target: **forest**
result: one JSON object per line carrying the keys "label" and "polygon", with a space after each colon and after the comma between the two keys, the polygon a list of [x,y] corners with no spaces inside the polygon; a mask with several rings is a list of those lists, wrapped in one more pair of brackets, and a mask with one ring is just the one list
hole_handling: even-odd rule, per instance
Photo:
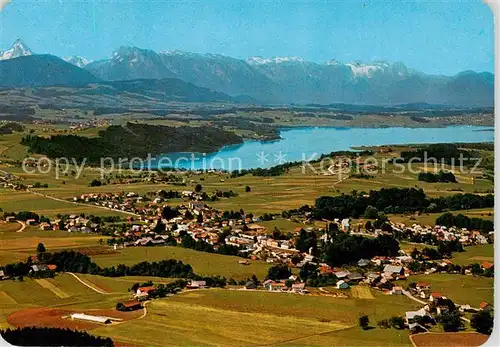
{"label": "forest", "polygon": [[218,128],[205,126],[201,127],[189,127],[185,126],[177,127],[132,123],[128,122],[125,126],[114,125],[100,131],[98,137],[86,137],[74,135],[57,135],[46,138],[38,136],[28,135],[22,138],[21,144],[28,146],[29,153],[43,154],[51,158],[59,158],[63,157],[70,158],[80,161],[86,160],[87,164],[97,164],[101,162],[101,158],[147,158],[149,154],[153,156],[158,154],[176,152],[213,152],[226,145],[241,143],[243,139],[234,133]]}
{"label": "forest", "polygon": [[344,194],[337,196],[323,196],[316,199],[316,204],[312,211],[314,218],[332,220],[336,218],[345,218],[349,217],[358,218],[364,214],[368,206],[375,207],[378,211],[386,213],[406,213],[419,211],[432,213],[450,210],[455,210],[479,208],[486,208],[494,206],[494,198],[492,194],[485,195],[469,194],[457,194],[449,196],[433,198],[428,197],[422,189],[410,188],[383,188],[377,191],[371,190],[367,193],[352,192],[350,195]]}

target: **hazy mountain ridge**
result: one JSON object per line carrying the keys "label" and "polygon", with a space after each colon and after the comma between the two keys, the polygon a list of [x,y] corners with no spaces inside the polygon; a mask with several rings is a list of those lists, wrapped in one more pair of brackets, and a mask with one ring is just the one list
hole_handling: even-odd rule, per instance
{"label": "hazy mountain ridge", "polygon": [[197,85],[221,91],[230,95],[248,95],[266,103],[334,103],[385,104],[422,102],[471,106],[479,105],[488,106],[493,104],[493,73],[462,72],[454,76],[438,76],[430,75],[410,69],[400,62],[390,63],[382,61],[365,64],[359,62],[343,63],[333,60],[321,64],[310,62],[298,57],[276,57],[272,58],[252,57],[245,60],[211,54],[200,54],[177,51],[158,53],[151,50],[143,50],[133,47],[123,47],[114,53],[112,58],[87,65],[86,69],[102,79],[154,78],[175,77]]}
{"label": "hazy mountain ridge", "polygon": [[[316,103],[320,104],[339,103],[380,105],[424,102],[436,104],[467,106],[493,106],[494,75],[487,72],[481,73],[465,71],[453,76],[430,75],[410,69],[400,62],[392,63],[381,61],[365,64],[360,62],[344,63],[334,60],[321,64],[307,61],[299,57],[276,57],[272,58],[252,57],[245,60],[216,54],[201,54],[178,51],[161,52],[133,47],[121,47],[113,53],[111,58],[90,62],[81,57],[66,57],[66,61],[82,69],[82,72],[72,71],[74,78],[56,77],[56,72],[47,69],[47,77],[39,73],[31,78],[24,73],[16,75],[20,82],[11,79],[15,73],[6,71],[7,67],[17,65],[1,65],[0,72],[9,77],[0,82],[0,87],[39,86],[47,86],[51,83],[65,84],[72,83],[80,84],[98,80],[113,81],[141,79],[154,79],[177,78],[189,83],[221,92],[233,96],[248,96],[247,100],[256,100],[262,103],[284,104],[289,103]],[[22,41],[18,39],[11,49],[3,53],[3,63],[17,57],[34,56]],[[38,58],[34,60],[39,66],[44,58]],[[23,70],[34,72],[26,66],[21,66]]]}

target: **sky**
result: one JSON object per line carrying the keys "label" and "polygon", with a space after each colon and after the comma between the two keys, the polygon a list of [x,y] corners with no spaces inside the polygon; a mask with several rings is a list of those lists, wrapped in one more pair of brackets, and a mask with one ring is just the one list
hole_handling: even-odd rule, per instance
{"label": "sky", "polygon": [[408,67],[431,74],[452,75],[464,70],[486,71],[494,72],[494,36],[493,15],[488,6],[478,0],[460,1],[354,1],[346,0],[308,1],[236,0],[228,1],[210,0],[188,1],[164,0],[0,0],[0,50],[9,48],[16,39],[20,38],[36,53],[46,53],[62,56],[79,55],[91,60],[108,58],[119,46],[133,46],[161,51],[178,50],[200,53],[217,53],[237,58],[287,56],[296,56],[319,63],[334,59],[344,62],[360,61],[365,63],[377,60],[405,63]]}

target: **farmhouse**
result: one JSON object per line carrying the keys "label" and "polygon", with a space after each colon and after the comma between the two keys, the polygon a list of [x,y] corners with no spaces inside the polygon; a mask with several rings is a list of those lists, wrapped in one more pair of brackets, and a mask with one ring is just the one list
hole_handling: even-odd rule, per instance
{"label": "farmhouse", "polygon": [[487,312],[491,310],[491,305],[490,307],[489,303],[483,301],[482,303],[481,301],[479,308],[483,311],[487,311]]}
{"label": "farmhouse", "polygon": [[391,294],[396,295],[401,295],[403,290],[403,288],[399,286],[394,286],[392,289]]}
{"label": "farmhouse", "polygon": [[409,325],[416,322],[415,321],[415,320],[417,316],[423,317],[430,316],[430,314],[423,308],[420,309],[416,311],[407,311],[405,314],[406,324]]}
{"label": "farmhouse", "polygon": [[369,265],[370,264],[370,260],[366,259],[360,259],[357,264],[358,264],[359,267],[364,267]]}
{"label": "farmhouse", "polygon": [[404,270],[402,266],[388,265],[386,265],[383,270],[384,273],[390,275],[404,275]]}
{"label": "farmhouse", "polygon": [[153,286],[148,286],[146,287],[139,287],[136,292],[135,297],[139,299],[146,299],[148,298],[150,293],[155,291],[157,287]]}
{"label": "farmhouse", "polygon": [[186,288],[191,289],[201,289],[206,287],[206,281],[201,281],[203,280],[198,281],[196,280],[191,280],[191,281],[187,286]]}
{"label": "farmhouse", "polygon": [[138,309],[142,308],[142,304],[139,301],[135,300],[130,300],[123,302],[123,307],[128,311],[138,310]]}
{"label": "farmhouse", "polygon": [[338,281],[336,285],[337,287],[337,289],[347,289],[349,288],[349,284],[343,280],[339,280],[341,281]]}

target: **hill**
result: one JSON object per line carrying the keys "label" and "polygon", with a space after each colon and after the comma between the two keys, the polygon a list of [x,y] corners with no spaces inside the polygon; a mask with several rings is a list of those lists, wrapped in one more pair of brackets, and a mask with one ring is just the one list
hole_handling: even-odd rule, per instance
{"label": "hill", "polygon": [[80,160],[86,159],[88,163],[100,163],[101,158],[131,158],[135,157],[146,158],[149,154],[153,155],[174,152],[212,152],[225,145],[241,143],[242,138],[233,133],[214,127],[174,127],[132,123],[128,123],[124,126],[111,126],[99,132],[99,137],[85,137],[74,135],[58,135],[47,138],[29,135],[22,139],[22,144],[27,145],[31,153],[44,154],[52,158],[65,157]]}
{"label": "hill", "polygon": [[97,78],[87,71],[79,68],[57,57],[50,55],[29,55],[0,61],[0,88],[38,87],[43,86],[68,85],[82,85],[98,81]]}

